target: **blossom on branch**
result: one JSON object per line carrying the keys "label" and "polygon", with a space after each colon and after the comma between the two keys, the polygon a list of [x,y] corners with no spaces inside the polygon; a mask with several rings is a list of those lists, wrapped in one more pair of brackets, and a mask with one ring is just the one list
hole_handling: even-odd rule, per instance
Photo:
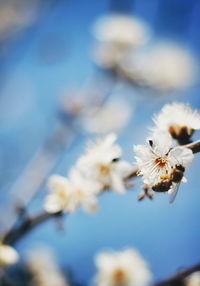
{"label": "blossom on branch", "polygon": [[0,246],[0,266],[4,267],[7,266],[14,264],[19,260],[19,256],[16,250],[12,247],[8,245],[4,244],[1,243]]}
{"label": "blossom on branch", "polygon": [[96,286],[144,286],[148,283],[151,278],[151,274],[146,263],[138,252],[132,249],[126,249],[120,252],[109,251],[100,253],[97,255],[96,260],[97,273],[94,280]]}
{"label": "blossom on branch", "polygon": [[54,255],[53,255],[49,249],[45,248],[37,248],[33,250],[28,252],[27,255],[26,263],[30,272],[32,276],[32,281],[31,285],[44,286],[69,286],[69,285],[63,275],[55,261]]}
{"label": "blossom on branch", "polygon": [[118,193],[125,193],[125,179],[130,175],[133,170],[133,166],[126,161],[120,160],[121,155],[122,151],[119,145],[115,144],[116,138],[116,134],[109,134],[104,138],[89,146],[86,151],[85,154],[80,157],[77,163],[77,167],[88,180],[96,181],[100,184],[102,190],[109,188]]}
{"label": "blossom on branch", "polygon": [[149,37],[149,30],[144,22],[140,20],[130,16],[122,14],[112,14],[100,17],[96,22],[93,28],[93,32],[96,38],[100,41],[117,45],[121,47],[125,47],[129,46],[133,47],[138,46],[145,43]]}
{"label": "blossom on branch", "polygon": [[45,210],[50,213],[55,213],[60,211],[71,212],[75,211],[78,206],[82,206],[86,211],[90,212],[94,212],[97,207],[97,199],[96,194],[98,193],[100,186],[99,184],[90,180],[86,180],[76,169],[72,169],[69,174],[69,179],[58,175],[54,175],[50,177],[48,182],[48,186],[51,192],[46,198],[44,206]]}
{"label": "blossom on branch", "polygon": [[127,15],[121,14],[111,14],[109,15],[100,17],[94,25],[93,29],[93,33],[98,42],[95,48],[94,53],[94,59],[97,64],[105,68],[115,68],[122,57],[125,54],[131,49],[134,49],[144,44],[148,41],[150,33],[148,28],[146,24],[142,21],[133,17]]}
{"label": "blossom on branch", "polygon": [[185,281],[184,285],[187,286],[200,286],[200,271],[197,271],[193,273],[186,278]]}
{"label": "blossom on branch", "polygon": [[[165,192],[167,191],[172,192],[179,182],[185,180],[184,175],[185,168],[193,161],[194,156],[191,150],[184,147],[172,147],[172,138],[168,133],[160,131],[155,131],[152,136],[153,137],[148,139],[148,145],[140,145],[134,146],[134,151],[136,154],[135,158],[137,163],[138,168],[140,172],[139,174],[142,175],[143,182],[153,189],[155,191]],[[179,173],[179,176],[176,180],[174,175],[178,176],[177,173]]]}
{"label": "blossom on branch", "polygon": [[198,110],[194,110],[187,104],[175,102],[172,102],[174,103],[164,105],[164,106],[159,114],[155,115],[154,114],[153,120],[156,126],[159,130],[168,131],[174,139],[178,140],[180,144],[184,144],[188,143],[194,131],[195,130],[200,129],[200,114]]}

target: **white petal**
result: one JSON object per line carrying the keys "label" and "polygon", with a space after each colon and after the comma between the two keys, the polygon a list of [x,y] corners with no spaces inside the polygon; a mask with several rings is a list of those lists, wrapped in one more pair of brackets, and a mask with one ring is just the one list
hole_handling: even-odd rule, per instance
{"label": "white petal", "polygon": [[111,187],[113,191],[121,194],[125,193],[125,188],[123,179],[121,178],[117,172],[111,172],[110,177],[111,175],[111,183],[110,187]]}
{"label": "white petal", "polygon": [[19,258],[19,256],[17,252],[13,247],[6,245],[0,245],[0,265],[9,265],[13,264],[17,262]]}
{"label": "white petal", "polygon": [[44,209],[49,213],[55,213],[61,211],[63,208],[63,204],[61,200],[58,195],[54,194],[51,194],[46,197],[44,205]]}
{"label": "white petal", "polygon": [[172,149],[169,154],[169,158],[170,164],[174,166],[174,165],[179,164],[184,165],[182,166],[186,167],[191,164],[194,158],[194,155],[190,149],[183,147],[176,147]]}
{"label": "white petal", "polygon": [[153,150],[159,155],[163,155],[167,154],[172,145],[172,139],[168,132],[157,130],[155,130],[153,134],[151,139],[153,142]]}

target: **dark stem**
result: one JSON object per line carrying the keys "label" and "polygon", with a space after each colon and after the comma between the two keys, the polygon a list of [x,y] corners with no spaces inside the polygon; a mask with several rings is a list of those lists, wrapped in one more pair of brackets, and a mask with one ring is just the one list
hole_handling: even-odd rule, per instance
{"label": "dark stem", "polygon": [[35,227],[39,225],[50,218],[60,215],[60,213],[52,214],[46,212],[42,212],[32,217],[27,217],[23,220],[21,224],[20,224],[16,227],[11,229],[10,231],[6,233],[3,239],[3,243],[11,245],[15,244],[16,242],[31,230]]}
{"label": "dark stem", "polygon": [[191,149],[193,153],[197,153],[200,152],[200,140],[198,140],[194,142],[189,144],[184,145],[184,147]]}
{"label": "dark stem", "polygon": [[200,271],[200,263],[197,263],[197,264],[190,267],[184,269],[163,280],[162,280],[151,285],[152,286],[179,286],[184,285],[183,282],[183,280],[189,276],[191,274],[197,271]]}

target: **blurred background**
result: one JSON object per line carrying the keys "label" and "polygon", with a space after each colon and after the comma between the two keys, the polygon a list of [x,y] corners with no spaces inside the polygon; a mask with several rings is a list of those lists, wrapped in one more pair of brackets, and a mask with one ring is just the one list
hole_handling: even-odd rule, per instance
{"label": "blurred background", "polygon": [[[124,150],[123,157],[133,163],[134,159],[132,148],[133,144],[143,143],[148,133],[148,126],[152,125],[151,117],[166,103],[173,101],[189,102],[194,108],[199,108],[200,81],[198,75],[200,47],[200,2],[196,0],[83,0],[16,0],[0,0],[0,208],[1,212],[0,229],[2,234],[12,226],[16,218],[16,207],[28,205],[28,212],[34,213],[42,209],[43,199],[46,193],[46,180],[49,174],[54,173],[65,175],[84,150],[85,143],[89,138],[112,131],[119,133],[118,141]],[[150,265],[155,280],[161,279],[181,268],[194,264],[200,260],[199,243],[200,239],[199,208],[200,197],[198,176],[199,172],[199,154],[187,173],[188,183],[181,186],[178,196],[174,204],[169,205],[167,196],[158,194],[153,201],[146,199],[139,203],[137,199],[141,183],[137,180],[133,189],[121,196],[109,192],[100,197],[100,210],[94,215],[88,215],[81,210],[64,219],[64,230],[58,231],[53,220],[46,222],[35,229],[17,243],[16,248],[22,257],[37,245],[47,245],[53,249],[60,267],[68,272],[78,284],[87,286],[95,272],[94,257],[97,252],[105,248],[120,249],[127,246],[137,248]],[[138,36],[128,47],[124,45],[125,37],[120,44],[109,38],[124,25],[114,22],[110,35],[106,25],[106,20],[101,16],[118,14],[139,21]],[[199,139],[198,131],[193,138]],[[127,31],[125,26],[122,35]]]}

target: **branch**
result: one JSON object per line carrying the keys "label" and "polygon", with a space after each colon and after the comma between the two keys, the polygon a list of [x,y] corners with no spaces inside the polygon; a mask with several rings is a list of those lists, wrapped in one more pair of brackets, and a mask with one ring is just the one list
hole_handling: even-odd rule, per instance
{"label": "branch", "polygon": [[152,286],[179,286],[183,285],[183,280],[189,276],[191,274],[197,271],[200,271],[200,263],[197,263],[197,264],[190,267],[184,269],[163,280],[162,280],[151,285]]}
{"label": "branch", "polygon": [[184,145],[184,147],[191,149],[193,153],[197,153],[200,152],[200,140],[198,140],[189,144]]}
{"label": "branch", "polygon": [[13,228],[7,233],[5,235],[3,239],[3,243],[11,245],[15,244],[16,242],[31,230],[45,221],[53,217],[56,217],[62,214],[59,212],[60,213],[51,214],[46,212],[42,212],[32,217],[26,217],[17,227]]}

